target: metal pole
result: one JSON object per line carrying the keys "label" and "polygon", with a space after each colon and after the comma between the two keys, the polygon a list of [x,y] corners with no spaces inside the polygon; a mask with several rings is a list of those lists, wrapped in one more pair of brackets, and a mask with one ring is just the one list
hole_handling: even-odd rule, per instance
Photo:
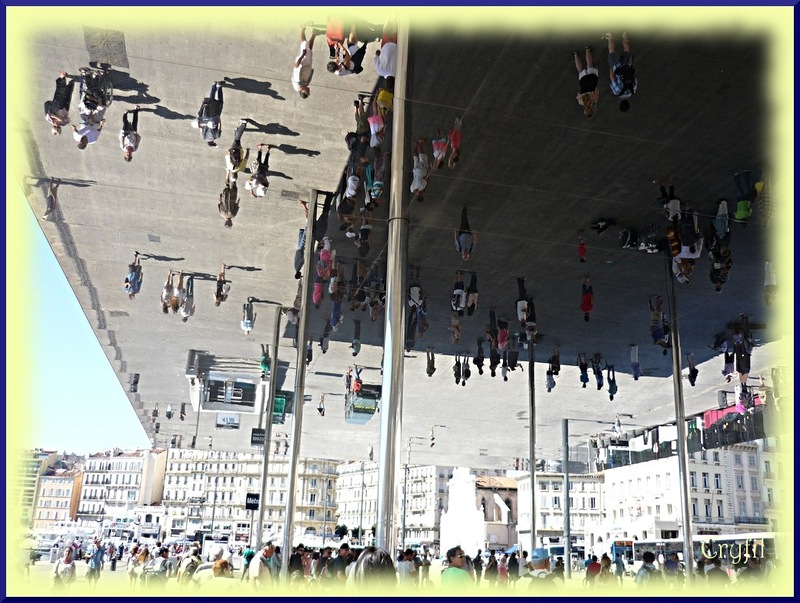
{"label": "metal pole", "polygon": [[275,312],[275,323],[271,348],[269,352],[271,353],[269,379],[267,390],[266,399],[262,396],[262,407],[260,412],[259,427],[265,429],[263,451],[263,457],[256,538],[259,547],[255,550],[260,550],[263,545],[263,529],[266,506],[267,482],[269,467],[269,445],[271,441],[272,423],[272,417],[274,413],[275,395],[277,380],[278,354],[278,346],[281,318],[281,307],[276,307]]}
{"label": "metal pole", "polygon": [[536,465],[535,456],[536,434],[535,391],[534,371],[535,361],[535,333],[528,342],[528,354],[529,366],[528,370],[529,384],[529,447],[530,491],[531,495],[530,508],[530,525],[531,547],[531,556],[537,547],[536,528],[536,519],[535,512],[536,508],[535,499],[536,494],[535,481]]}
{"label": "metal pole", "polygon": [[292,548],[294,525],[294,515],[297,469],[301,440],[302,417],[304,402],[304,394],[306,371],[305,355],[308,336],[308,322],[309,294],[311,289],[312,255],[314,245],[313,226],[316,218],[318,199],[318,190],[312,189],[311,200],[307,226],[307,233],[312,233],[312,237],[307,237],[304,258],[305,273],[302,283],[302,303],[298,324],[298,335],[297,358],[294,398],[294,415],[291,448],[287,467],[288,477],[288,488],[285,512],[283,542],[283,550],[285,559],[280,571],[280,581],[286,583],[288,576],[288,561]]}
{"label": "metal pole", "polygon": [[215,513],[216,509],[218,486],[219,470],[219,463],[217,466],[217,474],[215,477],[215,483],[214,496],[212,508],[211,529],[211,535],[213,541],[214,537]]}
{"label": "metal pole", "polygon": [[404,186],[405,128],[408,52],[408,22],[404,18],[398,25],[398,44],[393,113],[392,146],[390,200],[388,223],[388,240],[386,289],[386,318],[384,330],[384,365],[382,389],[377,505],[376,546],[392,552],[396,549],[396,530],[392,529],[394,516],[396,453],[399,444],[397,426],[401,424],[402,410],[402,380],[404,365],[404,332],[406,304],[406,290],[405,286],[408,240],[408,220],[404,217],[403,202],[405,190]]}
{"label": "metal pole", "polygon": [[407,483],[409,470],[411,441],[409,438],[408,445],[406,462],[404,466],[403,496],[402,501],[402,515],[401,538],[401,550],[405,551],[406,521],[407,499]]}
{"label": "metal pole", "polygon": [[364,502],[365,480],[365,466],[363,460],[361,463],[361,497],[360,502],[359,525],[359,544],[363,547],[363,516]]}
{"label": "metal pole", "polygon": [[683,532],[683,550],[685,570],[687,583],[691,585],[694,580],[693,567],[694,569],[693,554],[691,512],[689,500],[688,467],[688,455],[686,437],[686,421],[682,387],[682,379],[681,354],[674,283],[671,267],[672,258],[666,253],[667,286],[670,316],[670,334],[672,346],[673,368],[673,383],[674,399],[677,433],[677,451],[681,498],[681,505]]}
{"label": "metal pole", "polygon": [[570,516],[571,510],[569,486],[570,485],[569,474],[569,419],[565,418],[562,421],[562,453],[563,487],[565,500],[564,507],[564,547],[565,557],[564,561],[565,571],[565,579],[571,579],[571,529]]}

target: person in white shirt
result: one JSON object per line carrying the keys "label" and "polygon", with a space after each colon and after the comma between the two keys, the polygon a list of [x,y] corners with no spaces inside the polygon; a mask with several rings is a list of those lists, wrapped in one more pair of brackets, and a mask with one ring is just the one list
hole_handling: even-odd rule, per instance
{"label": "person in white shirt", "polygon": [[252,197],[264,197],[269,186],[268,175],[270,150],[270,146],[260,143],[257,145],[258,151],[257,157],[252,166],[254,174],[245,182],[245,189],[250,191]]}
{"label": "person in white shirt", "polygon": [[349,35],[346,45],[340,41],[335,42],[338,56],[329,62],[327,66],[328,71],[337,75],[342,76],[361,73],[363,70],[362,63],[366,52],[367,42],[359,47],[359,42],[354,24]]}
{"label": "person in white shirt", "polygon": [[373,61],[378,76],[386,78],[391,77],[395,77],[396,72],[397,54],[397,24],[395,19],[391,18],[384,24],[383,35],[381,41],[381,48],[376,51]]}
{"label": "person in white shirt", "polygon": [[424,139],[419,139],[416,143],[414,149],[412,176],[413,174],[413,179],[410,189],[418,203],[424,201],[424,193],[427,183],[429,159],[424,147]]}
{"label": "person in white shirt", "polygon": [[174,287],[172,296],[170,303],[173,313],[177,314],[180,308],[183,304],[186,297],[186,290],[184,287],[184,282],[183,271],[180,271],[178,283]]}
{"label": "person in white shirt", "polygon": [[187,322],[189,318],[194,314],[195,310],[193,286],[193,276],[188,276],[185,291],[185,297],[180,307],[180,312],[183,322]]}
{"label": "person in white shirt", "polygon": [[86,148],[90,144],[95,144],[106,121],[103,117],[98,124],[83,124],[79,130],[73,123],[72,127],[74,139],[78,142],[78,148],[82,150]]}
{"label": "person in white shirt", "polygon": [[409,548],[404,551],[402,560],[397,563],[398,581],[400,587],[416,586],[417,580],[417,570],[413,560],[414,554],[412,549]]}
{"label": "person in white shirt", "polygon": [[275,552],[275,548],[270,540],[263,547],[261,551],[252,560],[249,567],[249,578],[255,589],[264,588],[272,583],[272,574],[269,562]]}
{"label": "person in white shirt", "polygon": [[[133,154],[138,148],[141,138],[138,132],[138,114],[141,108],[137,105],[135,109],[131,111],[126,111],[123,115],[123,127],[119,134],[120,147],[124,154],[124,159],[128,162],[132,161]],[[129,121],[128,116],[131,112],[133,115],[132,121]]]}
{"label": "person in white shirt", "polygon": [[291,81],[294,88],[299,94],[301,98],[306,99],[310,94],[310,83],[313,76],[313,45],[317,32],[313,30],[311,37],[307,41],[305,36],[306,27],[302,26],[300,34],[301,44],[300,43],[299,53],[294,62]]}

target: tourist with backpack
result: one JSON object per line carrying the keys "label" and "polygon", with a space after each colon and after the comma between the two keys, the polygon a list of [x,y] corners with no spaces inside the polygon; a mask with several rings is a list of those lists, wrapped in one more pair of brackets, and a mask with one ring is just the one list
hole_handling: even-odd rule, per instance
{"label": "tourist with backpack", "polygon": [[622,33],[623,52],[619,53],[616,48],[616,44],[612,32],[607,32],[602,38],[608,40],[610,86],[612,93],[620,98],[620,111],[627,112],[631,106],[629,100],[636,91],[638,86],[638,80],[636,79],[629,39],[626,32]]}
{"label": "tourist with backpack", "polygon": [[645,551],[642,556],[643,564],[637,573],[634,579],[635,584],[640,588],[657,589],[663,590],[665,583],[663,575],[655,566],[655,556],[653,552],[649,551]]}
{"label": "tourist with backpack", "polygon": [[178,582],[181,584],[188,584],[192,579],[196,570],[202,562],[202,560],[199,554],[199,549],[193,546],[183,560],[177,574]]}

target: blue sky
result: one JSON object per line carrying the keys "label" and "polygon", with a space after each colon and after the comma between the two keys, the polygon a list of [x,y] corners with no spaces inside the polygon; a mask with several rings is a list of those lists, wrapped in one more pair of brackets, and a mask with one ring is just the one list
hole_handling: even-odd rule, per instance
{"label": "blue sky", "polygon": [[120,384],[43,233],[41,228],[55,228],[55,224],[37,223],[38,218],[26,204],[21,213],[24,217],[25,238],[33,244],[30,264],[31,290],[49,292],[35,301],[38,305],[36,338],[29,347],[30,353],[29,366],[46,369],[29,372],[47,378],[37,378],[31,408],[31,416],[35,417],[30,434],[32,447],[79,453],[94,452],[115,447],[123,449],[149,447],[149,442]]}

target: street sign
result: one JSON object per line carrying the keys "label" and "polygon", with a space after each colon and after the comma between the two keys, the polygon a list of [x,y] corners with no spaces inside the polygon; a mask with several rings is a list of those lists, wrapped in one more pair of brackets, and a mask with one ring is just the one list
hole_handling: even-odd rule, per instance
{"label": "street sign", "polygon": [[264,446],[265,444],[266,430],[259,428],[251,428],[251,446]]}
{"label": "street sign", "polygon": [[259,493],[247,493],[246,495],[245,510],[258,510],[259,507],[260,495]]}

